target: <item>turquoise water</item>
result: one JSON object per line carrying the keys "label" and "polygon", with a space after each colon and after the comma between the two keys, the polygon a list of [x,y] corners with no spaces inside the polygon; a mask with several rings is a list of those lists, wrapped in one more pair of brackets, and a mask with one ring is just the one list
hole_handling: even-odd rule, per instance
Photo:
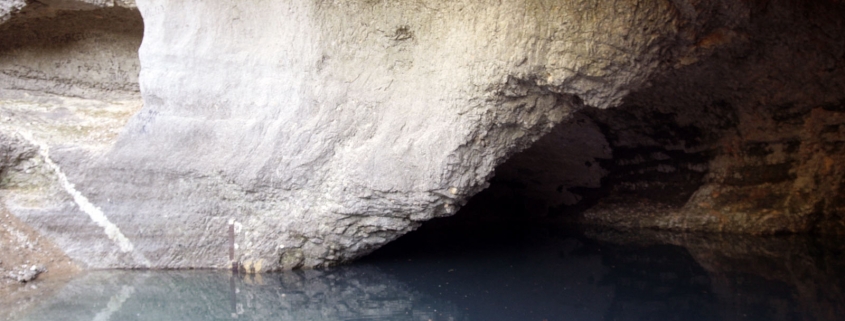
{"label": "turquoise water", "polygon": [[508,226],[484,228],[471,233],[459,229],[412,235],[398,241],[360,262],[332,269],[251,275],[240,275],[219,271],[97,271],[80,275],[21,320],[475,320],[843,320],[845,316],[845,262],[840,241],[805,237],[761,238],[679,234],[564,231],[542,228]]}

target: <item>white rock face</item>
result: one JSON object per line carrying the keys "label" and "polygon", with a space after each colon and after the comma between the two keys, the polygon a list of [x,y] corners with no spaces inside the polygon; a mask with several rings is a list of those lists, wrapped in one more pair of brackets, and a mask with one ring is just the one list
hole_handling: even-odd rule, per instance
{"label": "white rock face", "polygon": [[[92,223],[67,196],[52,209],[15,212],[38,226],[73,258],[88,267],[229,268],[229,221],[235,229],[236,258],[248,271],[326,266],[358,257],[413,229],[426,219],[453,214],[469,197],[484,188],[495,166],[525,147],[584,105],[604,108],[614,106],[680,53],[671,49],[689,44],[691,35],[683,33],[691,14],[669,3],[627,0],[610,6],[599,1],[569,2],[545,1],[320,1],[298,0],[264,2],[179,0],[147,0],[136,3],[144,18],[144,39],[140,49],[140,85],[145,107],[132,118],[112,150],[100,153],[70,148],[52,148],[49,154],[69,183],[108,221]],[[132,247],[97,226],[114,226]],[[48,228],[65,221],[85,227],[78,230]]]}
{"label": "white rock face", "polygon": [[[602,107],[612,106],[657,68],[661,46],[677,40],[672,28],[640,28],[643,23],[670,27],[674,18],[669,7],[641,3],[613,6],[516,1],[494,2],[280,1],[260,4],[224,1],[142,1],[137,4],[145,20],[145,38],[139,54],[142,66],[140,82],[146,107],[132,119],[116,148],[86,172],[86,192],[94,199],[144,254],[156,267],[226,266],[226,222],[232,219],[242,226],[236,237],[238,259],[248,268],[267,269],[320,266],[358,257],[415,228],[423,220],[454,213],[466,198],[484,187],[494,166],[544,133],[584,103]],[[104,265],[131,266],[140,262],[119,260]],[[104,189],[102,181],[116,186]]]}
{"label": "white rock face", "polygon": [[2,0],[0,3],[0,24],[5,22],[12,17],[11,15],[19,11],[26,6],[26,0]]}

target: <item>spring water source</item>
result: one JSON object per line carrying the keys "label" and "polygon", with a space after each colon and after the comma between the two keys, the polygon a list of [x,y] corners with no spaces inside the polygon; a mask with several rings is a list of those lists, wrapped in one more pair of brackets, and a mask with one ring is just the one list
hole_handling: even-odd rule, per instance
{"label": "spring water source", "polygon": [[842,241],[798,236],[768,238],[647,232],[582,231],[526,226],[489,226],[468,231],[464,229],[413,232],[360,261],[335,268],[254,275],[217,271],[92,271],[75,278],[19,320],[447,320],[840,320],[845,317],[845,263]]}

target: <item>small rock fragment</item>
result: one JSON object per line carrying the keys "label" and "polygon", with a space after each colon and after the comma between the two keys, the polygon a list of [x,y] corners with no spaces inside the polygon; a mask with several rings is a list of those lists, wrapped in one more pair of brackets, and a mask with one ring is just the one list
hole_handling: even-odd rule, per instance
{"label": "small rock fragment", "polygon": [[37,266],[33,265],[27,269],[20,270],[16,273],[12,272],[8,274],[8,277],[14,279],[19,282],[24,283],[29,282],[37,278],[38,275],[42,273],[47,271],[46,267],[42,265]]}

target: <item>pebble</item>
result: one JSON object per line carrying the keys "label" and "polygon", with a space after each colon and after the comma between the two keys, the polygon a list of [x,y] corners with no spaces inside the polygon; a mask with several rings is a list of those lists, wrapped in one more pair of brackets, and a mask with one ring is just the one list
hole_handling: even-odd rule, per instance
{"label": "pebble", "polygon": [[31,281],[37,278],[38,275],[47,271],[46,267],[42,265],[33,265],[29,267],[22,265],[20,270],[7,273],[6,277],[15,280],[19,282],[24,283]]}

